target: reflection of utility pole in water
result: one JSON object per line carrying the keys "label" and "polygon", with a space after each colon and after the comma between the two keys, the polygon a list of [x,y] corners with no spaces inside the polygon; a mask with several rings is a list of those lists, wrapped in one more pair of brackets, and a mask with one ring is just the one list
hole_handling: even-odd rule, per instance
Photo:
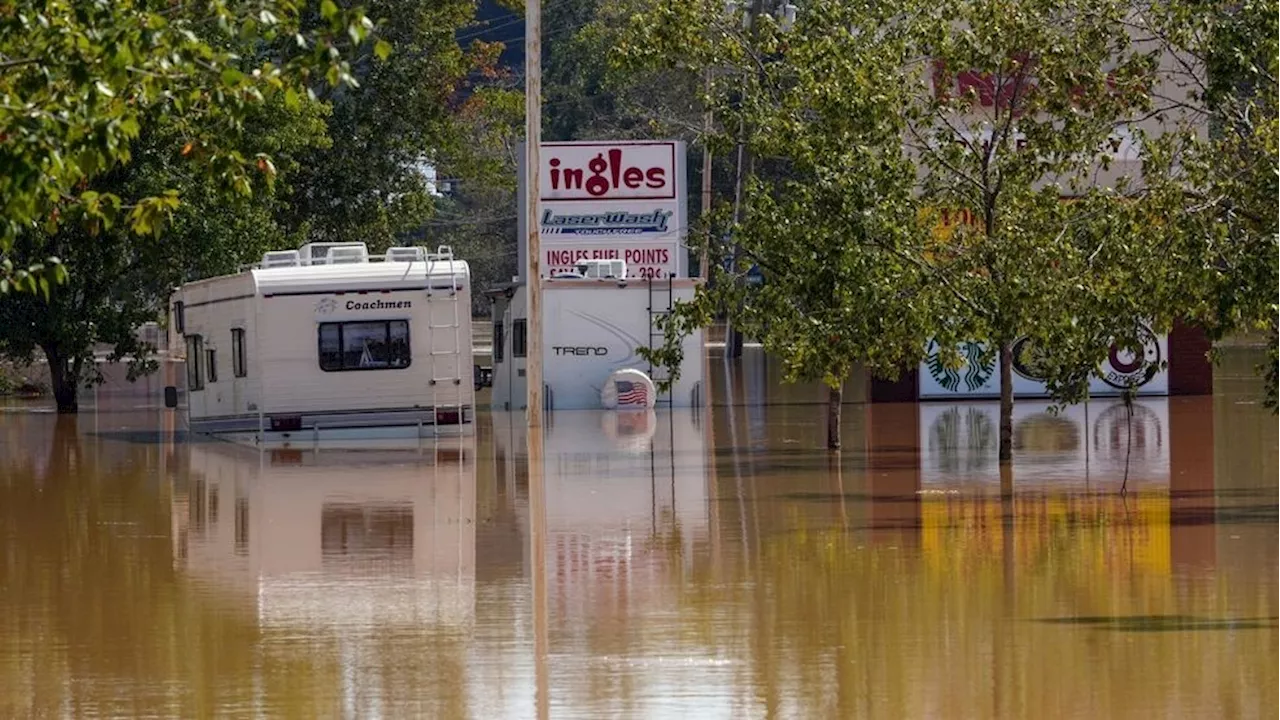
{"label": "reflection of utility pole in water", "polygon": [[543,430],[542,426],[530,426],[528,430],[528,488],[530,525],[531,583],[535,663],[535,677],[537,717],[541,720],[549,717],[549,685],[547,661],[549,653],[546,565],[546,498],[544,477]]}
{"label": "reflection of utility pole in water", "polygon": [[725,389],[727,416],[730,432],[730,445],[734,466],[735,484],[740,526],[740,537],[743,549],[743,558],[745,569],[749,569],[749,540],[746,524],[746,513],[744,497],[743,476],[740,454],[740,448],[736,418],[736,402],[737,390],[735,386],[736,376],[741,374],[733,372],[733,366],[726,362],[723,366],[725,371]]}

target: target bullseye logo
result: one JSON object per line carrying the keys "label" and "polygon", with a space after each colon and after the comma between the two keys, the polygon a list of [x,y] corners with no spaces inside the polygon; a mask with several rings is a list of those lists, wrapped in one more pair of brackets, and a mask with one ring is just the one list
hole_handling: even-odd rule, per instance
{"label": "target bullseye logo", "polygon": [[1135,388],[1149,383],[1159,370],[1162,363],[1161,351],[1156,337],[1149,327],[1142,325],[1138,330],[1136,347],[1115,343],[1110,347],[1107,360],[1102,369],[1101,378],[1107,384],[1118,389]]}

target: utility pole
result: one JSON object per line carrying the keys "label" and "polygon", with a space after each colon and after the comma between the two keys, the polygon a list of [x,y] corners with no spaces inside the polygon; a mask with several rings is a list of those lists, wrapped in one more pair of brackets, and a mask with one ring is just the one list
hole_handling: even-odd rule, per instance
{"label": "utility pole", "polygon": [[[701,186],[701,200],[702,222],[707,223],[710,215],[712,200],[712,154],[708,142],[712,129],[713,119],[709,100],[703,119],[703,156]],[[709,261],[709,246],[712,239],[712,229],[708,223],[706,241],[701,252],[700,261],[700,275],[705,280],[710,280]],[[705,87],[706,93],[709,99],[712,89],[712,79],[711,70],[709,66],[705,72]]]}
{"label": "utility pole", "polygon": [[527,440],[528,486],[530,509],[531,592],[533,597],[535,688],[536,716],[541,720],[549,717],[549,644],[545,555],[545,492],[543,450],[543,345],[541,301],[540,198],[541,89],[541,0],[526,0],[525,45],[526,142],[525,146],[527,255],[525,274],[527,298],[526,326]]}
{"label": "utility pole", "polygon": [[[735,173],[735,188],[733,218],[735,228],[742,221],[742,196],[744,179],[751,171],[752,160],[750,151],[746,146],[746,127],[744,119],[740,124],[740,129],[737,147],[737,167]],[[750,34],[749,42],[754,42],[757,31],[756,17],[764,12],[765,0],[754,0],[745,8],[744,27]],[[744,340],[742,333],[731,324],[728,328],[725,352],[726,358],[741,358]],[[737,241],[735,237],[732,256],[735,270],[739,255]],[[739,100],[739,104],[744,104],[747,85],[744,77]]]}
{"label": "utility pole", "polygon": [[539,210],[540,188],[541,94],[541,0],[526,0],[525,47],[526,142],[525,149],[527,253],[526,286],[527,297],[526,346],[527,418],[529,428],[541,428],[543,423],[543,376],[540,253],[540,223]]}

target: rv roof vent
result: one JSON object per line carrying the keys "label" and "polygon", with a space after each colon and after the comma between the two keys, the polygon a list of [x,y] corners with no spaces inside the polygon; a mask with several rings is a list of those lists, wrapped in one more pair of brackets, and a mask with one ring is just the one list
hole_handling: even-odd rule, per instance
{"label": "rv roof vent", "polygon": [[362,245],[358,246],[343,246],[330,248],[326,258],[326,264],[332,264],[361,263],[367,261],[367,249]]}
{"label": "rv roof vent", "polygon": [[420,247],[390,247],[385,254],[385,262],[408,262],[423,261],[425,258],[425,249]]}
{"label": "rv roof vent", "polygon": [[262,263],[262,268],[291,267],[299,266],[301,261],[299,251],[295,250],[284,250],[282,251],[271,251],[264,253]]}

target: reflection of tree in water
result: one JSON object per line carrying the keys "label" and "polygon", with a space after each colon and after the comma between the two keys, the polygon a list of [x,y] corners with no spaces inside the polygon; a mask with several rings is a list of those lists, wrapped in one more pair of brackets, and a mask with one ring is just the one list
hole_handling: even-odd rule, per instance
{"label": "reflection of tree in water", "polygon": [[991,458],[983,451],[992,448],[995,436],[994,425],[989,415],[978,408],[955,406],[940,414],[930,429],[930,447],[934,454],[937,469],[945,473],[965,473],[983,469],[989,465]]}
{"label": "reflection of tree in water", "polygon": [[1035,452],[1061,452],[1074,450],[1080,447],[1081,433],[1076,423],[1064,417],[1041,413],[1023,419],[1016,424],[1014,430],[1014,447]]}

